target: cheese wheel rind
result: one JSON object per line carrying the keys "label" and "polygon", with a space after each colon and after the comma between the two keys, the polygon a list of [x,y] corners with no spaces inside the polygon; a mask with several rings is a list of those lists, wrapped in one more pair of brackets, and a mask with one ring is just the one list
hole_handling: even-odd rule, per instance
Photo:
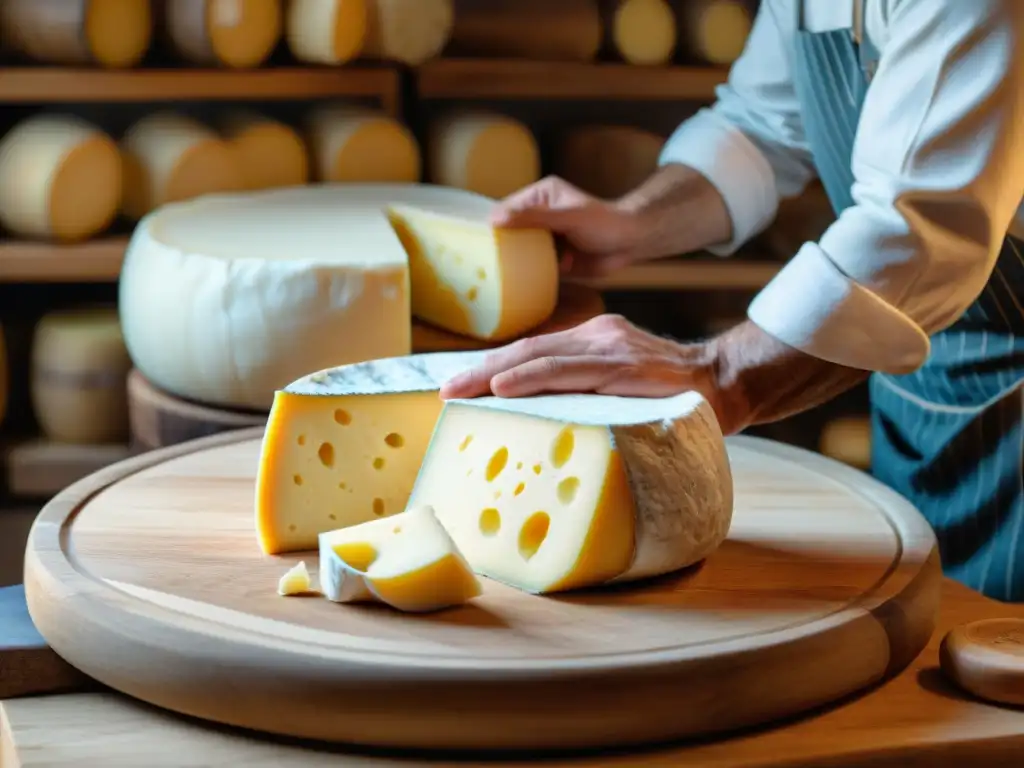
{"label": "cheese wheel rind", "polygon": [[332,65],[343,64],[358,57],[363,51],[367,36],[369,0],[290,0],[287,10],[285,38],[294,58],[307,63]]}
{"label": "cheese wheel rind", "polygon": [[282,122],[249,110],[231,110],[220,116],[218,123],[221,133],[231,144],[235,151],[246,189],[257,190],[306,184],[309,179],[309,163],[306,145],[298,131]]}
{"label": "cheese wheel rind", "polygon": [[454,21],[454,0],[367,0],[367,33],[362,54],[368,58],[394,61],[410,66],[418,66],[439,56],[449,41]]}
{"label": "cheese wheel rind", "polygon": [[742,54],[753,24],[753,17],[750,8],[741,0],[687,0],[677,4],[677,11],[681,43],[680,48],[685,57],[720,66],[732,64]]}
{"label": "cheese wheel rind", "polygon": [[419,181],[422,175],[422,159],[418,142],[410,130],[399,121],[376,109],[350,104],[329,103],[314,108],[307,115],[307,140],[315,179],[322,182],[409,183]]}
{"label": "cheese wheel rind", "polygon": [[164,6],[166,14],[165,27],[169,41],[178,54],[191,63],[201,65],[216,65],[240,69],[257,67],[269,57],[282,35],[283,19],[281,0],[173,0]]}
{"label": "cheese wheel rind", "polygon": [[657,168],[664,139],[655,133],[631,126],[615,125],[589,125],[570,129],[561,138],[556,155],[556,174],[588,193],[601,198],[616,199],[632,191],[647,179]]}
{"label": "cheese wheel rind", "polygon": [[616,52],[625,62],[635,65],[660,65],[669,63],[673,59],[677,44],[677,22],[674,11],[667,0],[616,0],[611,22],[611,42]]}

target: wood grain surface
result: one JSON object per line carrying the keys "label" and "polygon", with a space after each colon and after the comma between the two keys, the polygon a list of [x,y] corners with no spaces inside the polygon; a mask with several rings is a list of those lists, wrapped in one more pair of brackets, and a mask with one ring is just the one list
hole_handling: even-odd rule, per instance
{"label": "wood grain surface", "polygon": [[941,667],[948,678],[973,695],[993,702],[1024,707],[1024,618],[1002,618],[976,621],[956,627],[944,637],[940,650]]}
{"label": "wood grain surface", "polygon": [[935,538],[921,517],[902,498],[860,473],[801,450],[754,438],[735,438],[729,447],[736,480],[736,508],[729,540],[700,567],[634,586],[539,598],[487,581],[484,595],[465,607],[417,618],[367,606],[342,606],[316,598],[279,598],[274,589],[281,573],[302,558],[316,571],[315,554],[264,557],[254,540],[252,499],[259,429],[208,438],[137,457],[73,485],[45,507],[33,527],[26,556],[26,588],[32,618],[50,644],[79,669],[119,691],[185,714],[272,733],[375,745],[445,748],[562,748],[643,742],[721,731],[781,718],[848,694],[898,672],[922,649],[933,628],[940,578]]}

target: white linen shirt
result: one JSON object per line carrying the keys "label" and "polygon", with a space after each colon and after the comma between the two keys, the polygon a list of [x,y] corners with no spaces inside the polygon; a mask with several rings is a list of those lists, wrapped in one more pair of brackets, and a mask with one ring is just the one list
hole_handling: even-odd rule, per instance
{"label": "white linen shirt", "polygon": [[[769,334],[820,359],[866,370],[905,374],[922,365],[929,353],[929,336],[953,324],[979,295],[989,278],[1007,231],[1024,234],[1024,129],[1024,0],[865,0],[864,32],[882,55],[861,114],[852,159],[854,205],[845,211],[817,242],[807,242],[750,304],[747,317]],[[798,195],[815,175],[792,80],[794,39],[797,29],[797,2],[804,2],[804,29],[810,32],[852,28],[855,0],[762,0],[745,50],[716,94],[717,102],[682,124],[667,141],[659,162],[686,164],[704,174],[723,196],[733,224],[732,240],[709,249],[726,256],[773,222],[780,199]]]}

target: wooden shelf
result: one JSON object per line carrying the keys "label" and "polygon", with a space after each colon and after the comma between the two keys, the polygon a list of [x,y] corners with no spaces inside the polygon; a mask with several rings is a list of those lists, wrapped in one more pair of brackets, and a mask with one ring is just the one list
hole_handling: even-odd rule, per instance
{"label": "wooden shelf", "polygon": [[782,263],[693,257],[658,261],[634,266],[600,279],[588,280],[586,284],[602,290],[668,291],[689,290],[758,290],[766,285],[782,267]]}
{"label": "wooden shelf", "polygon": [[554,99],[685,100],[713,101],[715,87],[727,81],[728,69],[704,67],[649,67],[618,64],[589,64],[508,60],[466,59],[442,59],[425,64],[415,72],[419,97],[428,99],[455,98]]}
{"label": "wooden shelf", "polygon": [[73,245],[63,245],[41,242],[19,241],[0,241],[0,283],[55,283],[108,282],[117,280],[128,241],[128,237],[110,237]]}
{"label": "wooden shelf", "polygon": [[95,445],[62,444],[40,440],[34,440],[8,448],[5,458],[8,491],[14,496],[25,498],[48,498],[81,479],[112,464],[130,457],[133,453],[129,447],[117,444]]}

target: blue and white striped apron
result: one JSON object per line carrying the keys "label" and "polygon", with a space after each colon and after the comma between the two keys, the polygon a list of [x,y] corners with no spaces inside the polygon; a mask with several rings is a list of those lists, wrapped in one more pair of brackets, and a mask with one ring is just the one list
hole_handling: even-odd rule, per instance
{"label": "blue and white striped apron", "polygon": [[[869,383],[872,406],[873,474],[915,504],[935,529],[946,574],[996,600],[1024,602],[1024,386],[1024,243],[1008,235],[990,280],[981,296],[953,326],[933,336],[931,353],[924,366],[912,374],[898,376],[873,374]],[[837,214],[853,204],[851,160],[857,125],[878,54],[865,35],[843,30],[815,33],[803,30],[801,0],[797,0],[798,22],[795,50],[794,75],[803,121],[817,170]]]}

